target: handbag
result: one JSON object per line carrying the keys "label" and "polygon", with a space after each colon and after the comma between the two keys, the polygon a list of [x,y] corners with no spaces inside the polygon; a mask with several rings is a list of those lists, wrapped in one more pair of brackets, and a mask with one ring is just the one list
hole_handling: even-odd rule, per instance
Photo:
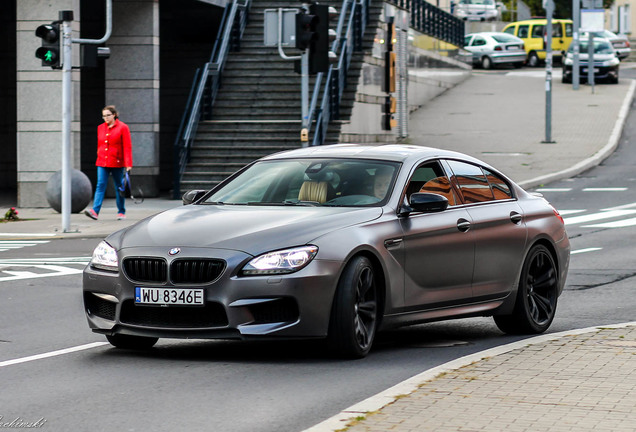
{"label": "handbag", "polygon": [[135,195],[134,197],[132,192],[133,190],[130,180],[130,177],[128,171],[126,171],[124,176],[122,185],[118,189],[120,194],[125,198],[131,198],[135,204],[143,203],[144,199],[143,193],[141,188],[137,187]]}

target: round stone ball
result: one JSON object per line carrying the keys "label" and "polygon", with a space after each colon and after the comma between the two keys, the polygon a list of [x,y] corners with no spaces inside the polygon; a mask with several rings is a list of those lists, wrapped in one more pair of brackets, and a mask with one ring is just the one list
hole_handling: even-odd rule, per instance
{"label": "round stone ball", "polygon": [[[72,169],[71,174],[71,213],[79,213],[90,203],[92,196],[92,185],[89,178],[82,172],[76,169]],[[62,171],[61,170],[53,174],[47,183],[46,192],[46,198],[51,208],[61,214],[62,188],[61,184],[62,180]]]}

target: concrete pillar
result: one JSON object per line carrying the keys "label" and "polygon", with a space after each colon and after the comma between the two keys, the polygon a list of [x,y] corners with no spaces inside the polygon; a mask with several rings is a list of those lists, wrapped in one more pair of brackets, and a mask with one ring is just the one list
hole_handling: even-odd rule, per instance
{"label": "concrete pillar", "polygon": [[111,49],[111,56],[106,62],[106,100],[104,105],[115,105],[120,113],[120,119],[131,127],[134,166],[132,172],[134,187],[141,187],[145,196],[154,196],[158,195],[159,153],[159,0],[113,0],[113,33],[107,44]]}
{"label": "concrete pillar", "polygon": [[[59,19],[59,10],[74,10],[77,21],[73,21],[73,37],[79,37],[79,0],[21,0],[16,2],[16,27],[17,59],[16,63],[17,123],[17,157],[18,207],[49,207],[46,197],[46,186],[50,177],[62,167],[62,71],[41,66],[41,61],[34,56],[36,48],[40,46],[41,40],[35,36],[35,29],[42,24],[46,24]],[[79,169],[80,164],[79,139],[79,89],[80,77],[79,72],[73,72],[72,80],[73,104],[72,108],[71,167]],[[79,49],[74,48],[74,57],[73,64],[77,66],[79,59]]]}

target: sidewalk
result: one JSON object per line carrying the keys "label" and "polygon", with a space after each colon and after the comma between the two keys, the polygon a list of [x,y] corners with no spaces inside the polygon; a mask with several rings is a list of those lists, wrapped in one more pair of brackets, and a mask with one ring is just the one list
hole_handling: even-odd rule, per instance
{"label": "sidewalk", "polygon": [[[636,429],[636,322],[629,326],[600,328],[546,335],[476,354],[428,371],[354,406],[308,430],[312,432],[351,431],[535,431],[539,430],[560,431],[632,431]],[[540,71],[511,71],[508,75],[475,71],[473,77],[412,113],[409,121],[410,143],[460,151],[492,164],[525,188],[572,176],[600,163],[616,148],[636,86],[636,81],[622,79],[619,85],[597,85],[594,95],[586,84],[576,91],[554,79],[552,99],[552,143],[545,143],[545,81]],[[23,221],[0,224],[0,240],[31,238],[105,237],[110,233],[161,211],[182,205],[179,200],[147,199],[138,206],[127,199],[127,220],[117,222],[115,200],[106,200],[98,222],[79,214],[71,215],[71,233],[62,233],[61,215],[51,209],[17,209]],[[0,217],[13,204],[0,196]]]}

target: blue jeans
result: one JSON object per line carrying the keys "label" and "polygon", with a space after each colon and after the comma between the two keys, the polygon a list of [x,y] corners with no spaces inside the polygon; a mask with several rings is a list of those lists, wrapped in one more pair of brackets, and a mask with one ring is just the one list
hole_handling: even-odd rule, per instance
{"label": "blue jeans", "polygon": [[109,175],[112,175],[114,181],[116,192],[116,202],[118,213],[125,214],[125,199],[120,192],[119,189],[122,185],[124,177],[125,168],[115,168],[101,167],[97,166],[97,182],[93,205],[93,209],[98,215],[100,212],[108,183]]}

